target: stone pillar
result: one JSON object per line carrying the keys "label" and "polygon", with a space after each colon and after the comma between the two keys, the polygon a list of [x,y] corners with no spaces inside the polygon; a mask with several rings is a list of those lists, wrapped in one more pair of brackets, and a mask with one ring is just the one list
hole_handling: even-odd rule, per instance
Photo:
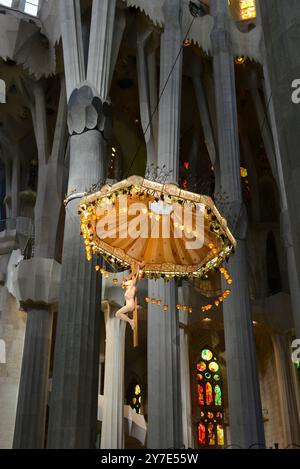
{"label": "stone pillar", "polygon": [[153,40],[153,29],[145,22],[139,21],[137,28],[137,60],[138,80],[139,98],[141,122],[144,134],[147,151],[147,167],[157,166],[157,127],[158,121],[155,109],[157,105],[157,76],[155,50],[155,44]]}
{"label": "stone pillar", "polygon": [[[64,156],[66,117],[66,100],[64,79],[62,79],[59,106],[51,155],[49,150],[47,128],[45,98],[43,87],[40,82],[33,83],[34,101],[32,105],[32,117],[38,151],[39,163],[37,199],[35,206],[35,247],[34,258],[27,261],[23,261],[18,269],[18,277],[16,281],[19,301],[23,302],[28,318],[27,322],[18,401],[14,441],[14,448],[44,448],[46,410],[48,399],[49,360],[51,347],[52,329],[52,304],[58,301],[58,293],[54,294],[53,290],[58,288],[57,282],[58,270],[60,276],[60,265],[54,260],[56,251],[56,242],[60,212],[62,201],[62,168]],[[56,285],[52,285],[52,278],[55,274]],[[32,285],[28,285],[28,280],[32,281]]]}
{"label": "stone pillar", "polygon": [[[148,297],[160,297],[163,304],[169,304],[169,310],[164,312],[161,307],[149,303],[148,308],[148,448],[179,448],[182,443],[182,425],[180,379],[180,361],[179,352],[180,342],[178,314],[176,308],[177,286],[174,281],[166,283],[162,280],[150,281],[148,285]],[[163,9],[165,17],[165,27],[161,36],[160,91],[164,89],[159,106],[158,164],[161,168],[165,163],[167,170],[173,170],[169,181],[177,181],[179,154],[181,91],[182,65],[182,57],[177,58],[182,42],[181,19],[181,2],[177,0],[166,0]],[[178,59],[170,77],[169,75],[176,59]]]}
{"label": "stone pillar", "polygon": [[189,341],[188,337],[187,326],[181,323],[180,326],[180,362],[181,384],[181,395],[182,415],[183,445],[187,448],[193,448],[192,429],[192,423],[191,400],[190,377],[189,348]]}
{"label": "stone pillar", "polygon": [[213,50],[213,63],[218,131],[218,145],[221,192],[225,193],[228,198],[230,207],[228,211],[231,221],[230,225],[237,239],[237,247],[235,255],[229,260],[229,270],[234,281],[231,296],[223,303],[224,324],[230,420],[231,443],[246,448],[253,445],[264,445],[264,434],[256,358],[252,324],[248,280],[247,252],[246,245],[247,221],[246,210],[243,206],[241,190],[239,145],[235,87],[234,65],[231,50],[228,4],[227,0],[212,0],[211,11],[214,17],[214,25],[211,37]]}
{"label": "stone pillar", "polygon": [[[57,331],[52,388],[48,437],[48,448],[90,448],[95,447],[98,386],[98,368],[100,337],[99,331],[100,315],[101,277],[97,277],[94,267],[95,261],[88,263],[85,254],[84,244],[80,235],[80,224],[77,208],[78,200],[69,201],[66,211],[64,242],[62,268],[62,282],[59,300]],[[97,130],[92,130],[71,137],[71,153],[69,183],[69,192],[74,191],[81,193],[93,184],[97,183],[103,176],[103,163],[99,157],[103,152],[104,142],[101,133]]]}
{"label": "stone pillar", "polygon": [[292,103],[292,84],[295,79],[299,79],[300,61],[298,46],[300,39],[299,23],[300,19],[299,1],[291,0],[284,5],[281,0],[263,0],[259,2],[265,43],[265,60],[264,66],[269,76],[270,90],[272,94],[272,100],[278,135],[278,142],[281,156],[281,176],[285,183],[288,210],[292,221],[291,226],[291,233],[296,260],[295,264],[298,282],[300,285],[300,188],[299,184],[300,172],[300,161],[299,156],[300,136],[299,132],[300,122],[299,104]]}
{"label": "stone pillar", "polygon": [[124,448],[124,378],[125,356],[125,340],[126,322],[115,317],[116,312],[120,306],[104,299],[102,306],[104,312],[106,332],[105,365],[104,390],[103,411],[101,438],[101,449],[120,449]]}
{"label": "stone pillar", "polygon": [[12,218],[17,218],[19,214],[19,204],[20,182],[20,156],[19,151],[20,151],[17,145],[16,146],[16,150],[13,158],[12,167],[12,173],[11,196],[11,214]]}
{"label": "stone pillar", "polygon": [[[179,316],[180,326],[180,362],[181,384],[181,394],[182,416],[183,444],[185,448],[193,448],[192,427],[191,395],[190,376],[189,344],[188,327],[188,317],[189,313],[180,310]],[[186,304],[188,301],[189,289],[184,287],[179,288],[178,295],[178,300],[179,304]]]}
{"label": "stone pillar", "polygon": [[55,260],[36,258],[21,261],[16,270],[16,275],[13,280],[16,297],[22,304],[24,310],[27,310],[27,320],[20,381],[13,447],[17,449],[39,449],[44,448],[46,413],[48,394],[48,383],[52,328],[52,305],[58,300],[58,287],[60,279],[60,265]]}
{"label": "stone pillar", "polygon": [[14,449],[40,449],[44,447],[46,412],[48,393],[48,378],[51,340],[52,322],[52,315],[51,306],[41,304],[40,306],[36,305],[28,310],[23,355],[16,420],[13,445]]}
{"label": "stone pillar", "polygon": [[69,201],[66,210],[62,276],[62,285],[60,297],[50,412],[48,444],[48,448],[94,448],[96,443],[96,431],[99,363],[101,277],[97,277],[94,268],[94,259],[90,265],[86,260],[84,245],[80,235],[80,226],[77,209],[78,200],[84,192],[90,189],[92,185],[99,185],[105,177],[105,164],[106,144],[105,139],[109,138],[110,119],[106,119],[109,109],[108,103],[102,103],[108,98],[111,72],[112,31],[114,27],[115,2],[93,0],[87,72],[88,82],[83,82],[85,75],[81,27],[80,4],[78,0],[66,0],[60,3],[60,19],[62,32],[67,91],[69,103],[68,123],[70,135],[70,168],[68,193],[73,192],[73,198]]}
{"label": "stone pillar", "polygon": [[26,322],[26,317],[24,313],[19,310],[19,305],[15,298],[10,294],[9,286],[10,280],[11,268],[20,258],[20,253],[16,250],[16,231],[5,230],[0,232],[0,341],[4,341],[6,355],[3,363],[1,360],[4,357],[0,357],[0,449],[12,449],[19,384]]}
{"label": "stone pillar", "polygon": [[11,162],[9,158],[5,158],[5,199],[6,219],[7,219],[11,218],[11,201],[9,203],[8,199],[10,198],[11,199],[11,171]]}
{"label": "stone pillar", "polygon": [[280,402],[280,406],[283,429],[283,434],[285,441],[285,447],[292,444],[296,444],[300,445],[300,433],[299,418],[297,409],[297,405],[291,369],[291,358],[290,347],[286,336],[276,333],[272,335],[275,358],[275,363],[278,382],[278,387]]}
{"label": "stone pillar", "polygon": [[265,99],[268,104],[268,107],[270,123],[274,144],[277,174],[277,178],[280,195],[281,207],[281,216],[280,220],[281,230],[281,237],[286,250],[288,269],[288,274],[292,308],[296,337],[300,339],[300,287],[298,273],[298,268],[296,262],[296,256],[294,246],[294,238],[292,233],[291,216],[289,209],[286,184],[283,171],[283,163],[281,155],[281,148],[279,142],[279,137],[275,114],[273,99],[268,68],[265,63],[264,69]]}
{"label": "stone pillar", "polygon": [[293,239],[291,233],[290,219],[290,215],[287,209],[281,211],[281,236],[285,247],[287,259],[289,284],[293,316],[294,323],[296,336],[299,340],[300,337],[300,288],[298,280],[297,271],[295,252],[293,244]]}

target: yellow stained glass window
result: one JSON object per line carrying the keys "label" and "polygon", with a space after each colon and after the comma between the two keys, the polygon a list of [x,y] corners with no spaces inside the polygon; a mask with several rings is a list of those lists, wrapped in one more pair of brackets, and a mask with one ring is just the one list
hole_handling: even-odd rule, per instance
{"label": "yellow stained glass window", "polygon": [[241,19],[243,20],[247,20],[256,18],[257,14],[256,9],[256,0],[240,0],[239,6],[240,4],[240,9]]}

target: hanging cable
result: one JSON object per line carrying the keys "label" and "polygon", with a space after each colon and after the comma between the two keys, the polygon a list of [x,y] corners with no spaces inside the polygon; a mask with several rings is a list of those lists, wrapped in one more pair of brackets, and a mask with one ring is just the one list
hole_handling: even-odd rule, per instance
{"label": "hanging cable", "polygon": [[[183,45],[188,36],[191,29],[195,20],[196,16],[194,16],[189,26],[182,42],[182,44],[174,62],[169,73],[165,83],[160,93],[156,106],[151,115],[148,123],[145,130],[143,132],[143,137],[145,137],[148,130],[152,123],[153,118],[159,107],[160,102],[163,95],[174,70],[182,52],[184,46]],[[142,140],[138,146],[136,151],[125,174],[125,177],[127,177],[139,153],[142,146],[143,146],[144,142]]]}

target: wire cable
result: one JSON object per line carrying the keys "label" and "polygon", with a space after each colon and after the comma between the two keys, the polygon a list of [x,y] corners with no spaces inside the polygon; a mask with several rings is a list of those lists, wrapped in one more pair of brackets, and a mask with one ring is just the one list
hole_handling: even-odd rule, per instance
{"label": "wire cable", "polygon": [[[173,72],[176,66],[183,49],[184,45],[184,43],[186,40],[192,27],[196,17],[193,17],[192,21],[191,22],[183,39],[182,44],[174,62],[169,73],[165,83],[160,93],[156,106],[151,115],[148,123],[145,130],[143,132],[143,137],[145,137],[148,130],[152,123],[153,118],[159,107],[160,102]],[[137,148],[136,152],[135,153],[125,174],[125,177],[127,177],[134,164],[137,157],[140,151],[140,150],[144,144],[144,141],[141,141]]]}

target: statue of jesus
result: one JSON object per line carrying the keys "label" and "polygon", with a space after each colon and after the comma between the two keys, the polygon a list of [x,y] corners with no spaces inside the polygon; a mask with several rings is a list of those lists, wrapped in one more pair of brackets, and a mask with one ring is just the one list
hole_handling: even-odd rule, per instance
{"label": "statue of jesus", "polygon": [[131,267],[131,273],[126,279],[124,283],[125,287],[125,295],[124,293],[125,301],[125,305],[116,312],[116,316],[122,320],[128,322],[134,331],[135,325],[135,320],[129,317],[129,313],[134,312],[137,307],[137,290],[136,286],[137,282],[143,275],[142,267],[137,264],[133,264]]}

